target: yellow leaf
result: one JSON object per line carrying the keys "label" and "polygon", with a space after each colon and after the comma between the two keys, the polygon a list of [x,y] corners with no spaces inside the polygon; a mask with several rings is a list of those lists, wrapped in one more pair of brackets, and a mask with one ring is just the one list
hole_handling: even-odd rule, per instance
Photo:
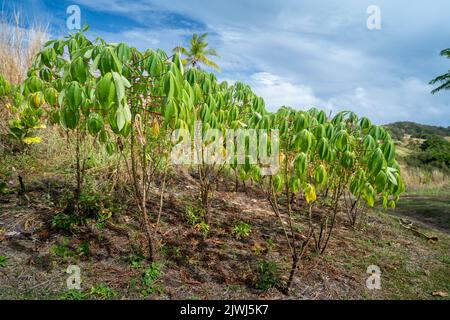
{"label": "yellow leaf", "polygon": [[159,136],[160,132],[160,130],[159,123],[155,120],[154,122],[153,120],[152,131],[153,135],[158,136]]}
{"label": "yellow leaf", "polygon": [[40,124],[34,127],[32,128],[34,129],[45,129],[46,127],[46,125],[44,124]]}
{"label": "yellow leaf", "polygon": [[284,162],[282,161],[284,161],[286,156],[285,155],[285,154],[281,152],[279,156],[279,162],[282,163]]}
{"label": "yellow leaf", "polygon": [[40,143],[42,142],[42,138],[40,137],[27,137],[23,139],[23,142],[29,145],[30,144],[36,143]]}
{"label": "yellow leaf", "polygon": [[33,103],[36,108],[42,106],[45,102],[43,94],[40,92],[36,92],[32,94],[32,97]]}
{"label": "yellow leaf", "polygon": [[311,202],[315,201],[317,197],[316,196],[315,189],[313,185],[309,184],[308,184],[305,191],[305,197],[308,204]]}
{"label": "yellow leaf", "polygon": [[226,159],[227,155],[226,148],[222,147],[222,153],[223,159]]}

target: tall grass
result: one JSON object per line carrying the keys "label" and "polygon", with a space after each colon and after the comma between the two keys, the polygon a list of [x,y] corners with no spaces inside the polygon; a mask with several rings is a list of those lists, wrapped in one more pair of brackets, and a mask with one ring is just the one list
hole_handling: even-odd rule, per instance
{"label": "tall grass", "polygon": [[428,171],[417,167],[413,167],[402,165],[401,167],[402,173],[402,177],[406,185],[408,192],[413,192],[426,189],[441,189],[446,188],[450,186],[450,176],[439,170],[435,169]]}
{"label": "tall grass", "polygon": [[41,49],[44,44],[48,39],[48,29],[47,25],[36,23],[27,27],[25,20],[20,11],[8,14],[2,11],[0,14],[0,73],[9,81],[13,84],[18,84],[22,82],[26,76],[28,68],[30,67],[34,57]]}

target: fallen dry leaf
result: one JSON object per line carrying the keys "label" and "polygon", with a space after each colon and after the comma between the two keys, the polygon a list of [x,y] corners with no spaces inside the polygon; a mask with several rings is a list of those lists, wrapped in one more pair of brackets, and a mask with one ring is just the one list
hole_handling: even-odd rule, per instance
{"label": "fallen dry leaf", "polygon": [[189,276],[189,274],[184,271],[180,271],[181,279],[184,282],[193,285],[199,285],[202,283],[198,281],[193,279]]}
{"label": "fallen dry leaf", "polygon": [[444,291],[436,291],[431,293],[433,294],[431,295],[435,296],[444,297],[448,297],[448,292]]}

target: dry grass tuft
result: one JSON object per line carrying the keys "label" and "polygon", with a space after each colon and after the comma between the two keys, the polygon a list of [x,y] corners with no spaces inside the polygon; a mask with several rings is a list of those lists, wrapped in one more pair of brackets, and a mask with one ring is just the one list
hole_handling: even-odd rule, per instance
{"label": "dry grass tuft", "polygon": [[48,26],[43,24],[34,24],[27,28],[23,17],[20,12],[15,12],[9,16],[5,13],[1,11],[0,16],[0,73],[9,81],[14,84],[19,84],[25,79],[28,69],[31,65],[34,57],[41,49],[48,39]]}
{"label": "dry grass tuft", "polygon": [[408,191],[413,191],[423,189],[440,189],[450,185],[450,177],[441,171],[436,169],[430,172],[416,167],[405,166],[401,166],[402,177],[407,187]]}

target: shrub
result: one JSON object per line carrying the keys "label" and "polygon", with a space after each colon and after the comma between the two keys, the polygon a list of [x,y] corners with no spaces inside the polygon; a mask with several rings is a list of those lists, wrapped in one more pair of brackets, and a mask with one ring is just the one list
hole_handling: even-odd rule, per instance
{"label": "shrub", "polygon": [[82,222],[81,218],[75,215],[72,215],[64,213],[57,213],[52,219],[51,224],[52,228],[57,229],[69,231],[76,229]]}

